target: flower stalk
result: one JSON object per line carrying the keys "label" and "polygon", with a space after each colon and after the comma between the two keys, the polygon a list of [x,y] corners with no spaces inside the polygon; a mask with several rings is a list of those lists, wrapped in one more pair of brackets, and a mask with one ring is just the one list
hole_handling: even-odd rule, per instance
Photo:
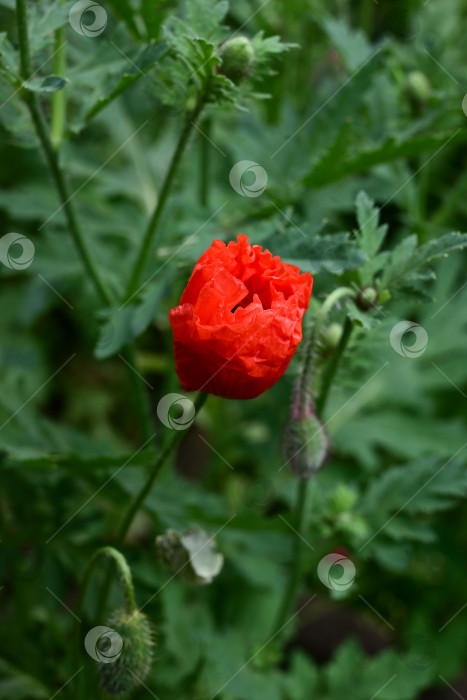
{"label": "flower stalk", "polygon": [[[296,535],[293,544],[292,565],[271,636],[281,638],[281,632],[287,623],[287,619],[293,604],[300,581],[303,556],[304,537],[307,502],[309,490],[309,478],[298,479],[294,527]],[[318,338],[324,323],[330,311],[338,301],[346,296],[355,296],[354,290],[349,287],[340,287],[333,291],[326,299],[317,313],[307,345],[297,392],[294,400],[299,402],[298,409],[304,411],[313,409],[313,397],[309,388],[311,368],[311,358]],[[316,400],[314,411],[317,421],[321,421],[323,416],[330,389],[351,334],[353,323],[346,317],[343,332],[338,345],[325,371],[319,395]]]}

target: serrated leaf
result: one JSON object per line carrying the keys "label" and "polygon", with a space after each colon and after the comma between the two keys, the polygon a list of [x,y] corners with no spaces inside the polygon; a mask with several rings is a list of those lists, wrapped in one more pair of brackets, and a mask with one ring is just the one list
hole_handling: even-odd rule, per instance
{"label": "serrated leaf", "polygon": [[228,12],[229,4],[227,0],[218,0],[213,2],[212,0],[190,0],[186,6],[186,24],[194,34],[198,34],[212,41],[218,41],[222,35],[222,22]]}
{"label": "serrated leaf", "polygon": [[354,269],[368,260],[364,252],[359,249],[348,233],[339,233],[321,236],[313,236],[302,238],[297,232],[285,238],[278,239],[276,235],[270,243],[267,239],[263,244],[265,247],[272,250],[286,261],[296,265],[304,271],[309,271],[313,274],[322,271],[338,275],[342,274],[346,270]]}
{"label": "serrated leaf", "polygon": [[[428,515],[452,507],[457,499],[467,494],[467,469],[461,462],[453,460],[443,461],[432,458],[426,458],[387,470],[370,485],[361,502],[359,512],[370,522],[376,533],[390,537],[394,534],[397,539],[401,539],[405,531],[405,539],[422,539],[422,525],[420,521],[416,522],[414,533],[410,533],[410,521],[420,515]],[[395,525],[393,530],[387,526],[400,516],[401,514],[406,527]],[[431,530],[427,524],[428,533],[424,537],[431,538]],[[371,541],[372,548],[378,546],[376,539]]]}
{"label": "serrated leaf", "polygon": [[449,142],[453,144],[464,142],[467,138],[467,130],[460,130],[453,135],[452,131],[424,135],[402,140],[393,135],[386,138],[382,143],[369,145],[363,148],[353,132],[352,124],[343,125],[343,130],[330,151],[325,153],[315,164],[312,169],[304,178],[304,183],[311,187],[322,187],[349,175],[364,171],[381,164],[403,158],[408,158],[422,153],[440,148]]}
{"label": "serrated leaf", "polygon": [[357,194],[356,202],[357,220],[359,226],[358,237],[359,243],[363,251],[371,258],[378,252],[383,242],[386,235],[388,226],[386,225],[379,226],[379,219],[380,215],[379,208],[374,206],[374,201],[370,199],[366,193],[362,191]]}
{"label": "serrated leaf", "polygon": [[446,257],[452,252],[467,247],[467,235],[459,232],[451,232],[439,238],[435,238],[422,246],[416,247],[417,236],[413,235],[406,238],[395,248],[388,263],[384,269],[381,284],[390,289],[391,293],[395,290],[408,291],[416,295],[420,295],[422,300],[427,298],[426,286],[435,276],[432,270],[427,266],[433,261],[441,257]]}
{"label": "serrated leaf", "polygon": [[73,132],[78,132],[93,118],[134,83],[146,74],[168,51],[167,45],[162,42],[151,41],[149,44],[130,54],[125,62],[123,70],[120,65],[118,70],[112,72],[101,82],[98,94],[93,93],[91,97],[83,101],[80,114],[70,127]]}

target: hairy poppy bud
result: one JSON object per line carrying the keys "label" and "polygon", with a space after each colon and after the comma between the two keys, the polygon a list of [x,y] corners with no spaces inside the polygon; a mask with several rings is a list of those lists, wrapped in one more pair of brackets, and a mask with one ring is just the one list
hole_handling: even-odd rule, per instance
{"label": "hairy poppy bud", "polygon": [[156,545],[162,559],[172,572],[179,575],[191,584],[209,584],[222,568],[223,564],[223,556],[216,551],[215,544],[212,537],[202,530],[197,528],[193,528],[183,533],[179,533],[170,529],[164,534],[156,538]]}
{"label": "hairy poppy bud", "polygon": [[219,54],[222,60],[222,64],[219,69],[220,72],[234,82],[239,82],[244,76],[248,74],[254,62],[255,56],[253,47],[249,39],[243,36],[239,36],[228,40],[219,47]]}
{"label": "hairy poppy bud", "polygon": [[329,446],[329,440],[323,424],[316,416],[311,408],[305,411],[292,409],[292,415],[286,430],[285,445],[286,455],[291,466],[299,478],[308,479],[317,472],[326,460]]}
{"label": "hairy poppy bud", "polygon": [[153,649],[154,643],[151,625],[147,617],[138,610],[131,612],[125,609],[119,609],[114,612],[106,624],[113,632],[116,637],[121,639],[121,649],[113,662],[99,663],[99,673],[101,686],[108,695],[116,697],[125,695],[137,687],[148,676],[153,660]]}

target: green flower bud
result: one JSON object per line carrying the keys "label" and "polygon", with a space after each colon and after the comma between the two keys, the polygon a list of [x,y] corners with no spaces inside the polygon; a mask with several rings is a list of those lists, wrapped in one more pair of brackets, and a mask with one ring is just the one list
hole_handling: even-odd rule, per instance
{"label": "green flower bud", "polygon": [[342,328],[341,324],[337,323],[332,323],[323,330],[322,337],[323,344],[325,350],[334,350],[338,345],[342,335]]}
{"label": "green flower bud", "polygon": [[254,49],[249,39],[243,36],[239,36],[228,40],[219,47],[219,55],[222,59],[222,63],[218,71],[234,82],[238,82],[249,73],[253,65],[255,58]]}
{"label": "green flower bud", "polygon": [[196,584],[209,584],[221,570],[223,565],[223,556],[217,552],[214,540],[205,532],[198,528],[193,528],[183,533],[179,533],[170,529],[164,534],[156,538],[156,546],[163,561],[173,573],[178,574],[189,583]]}
{"label": "green flower bud", "polygon": [[432,87],[426,75],[420,71],[416,70],[411,72],[407,75],[406,82],[406,90],[409,97],[413,99],[418,103],[423,103],[428,101],[432,94]]}
{"label": "green flower bud", "polygon": [[362,289],[357,296],[356,301],[357,306],[363,311],[367,311],[376,305],[378,301],[379,295],[378,291],[372,286],[367,286]]}
{"label": "green flower bud", "polygon": [[125,609],[119,609],[114,612],[105,625],[114,631],[116,637],[120,636],[122,641],[121,652],[113,662],[99,663],[99,673],[101,686],[108,695],[115,697],[123,696],[129,693],[137,687],[147,678],[153,661],[153,649],[154,645],[152,629],[148,618],[138,610],[130,612]]}
{"label": "green flower bud", "polygon": [[317,472],[327,459],[329,444],[329,439],[322,423],[311,411],[306,415],[298,415],[292,408],[292,415],[286,431],[286,453],[289,462],[297,476],[302,479],[308,479]]}

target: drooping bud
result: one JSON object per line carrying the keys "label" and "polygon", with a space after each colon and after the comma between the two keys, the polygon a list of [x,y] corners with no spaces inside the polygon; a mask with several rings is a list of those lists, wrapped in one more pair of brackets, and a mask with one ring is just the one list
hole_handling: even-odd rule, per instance
{"label": "drooping bud", "polygon": [[356,298],[356,303],[360,310],[367,311],[373,307],[377,304],[379,296],[378,292],[373,286],[367,286],[361,289]]}
{"label": "drooping bud", "polygon": [[219,55],[222,59],[222,63],[218,71],[236,83],[242,80],[250,71],[253,65],[255,59],[255,55],[253,47],[249,39],[243,36],[239,36],[228,40],[219,47]]}
{"label": "drooping bud", "polygon": [[120,641],[119,648],[110,661],[99,663],[99,673],[101,686],[106,693],[114,698],[126,695],[140,685],[148,676],[153,660],[153,649],[154,645],[152,628],[147,617],[138,610],[131,612],[125,609],[119,609],[114,612],[106,624],[107,628],[111,629],[113,636]]}
{"label": "drooping bud", "polygon": [[223,556],[217,552],[214,539],[201,529],[195,527],[182,533],[169,529],[165,534],[156,537],[156,546],[163,561],[173,573],[177,574],[190,583],[203,585],[211,583],[214,577],[218,575],[223,565]]}
{"label": "drooping bud", "polygon": [[289,463],[299,478],[304,480],[309,478],[317,472],[326,460],[329,447],[329,440],[323,424],[316,416],[312,408],[309,404],[305,410],[296,407],[292,409],[292,414],[286,430],[285,443],[285,450]]}

